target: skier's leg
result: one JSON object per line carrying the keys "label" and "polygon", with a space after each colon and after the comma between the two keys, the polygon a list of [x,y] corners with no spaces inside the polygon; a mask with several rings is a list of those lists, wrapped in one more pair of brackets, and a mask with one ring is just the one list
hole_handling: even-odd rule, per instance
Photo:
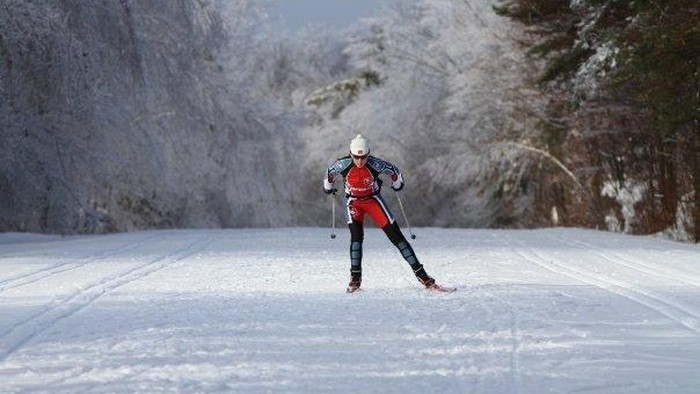
{"label": "skier's leg", "polygon": [[351,284],[355,282],[359,288],[362,276],[362,246],[364,235],[363,222],[359,221],[349,223],[350,234],[351,233],[350,253],[351,269],[350,268],[351,275]]}
{"label": "skier's leg", "polygon": [[360,288],[362,277],[362,245],[364,237],[363,221],[365,213],[358,201],[349,197],[346,201],[346,209],[347,221],[351,236],[350,249],[350,256],[351,268],[350,266],[351,279],[346,292],[352,293]]}
{"label": "skier's leg", "polygon": [[389,239],[397,248],[403,257],[412,268],[414,273],[420,282],[427,287],[431,286],[435,283],[434,279],[429,276],[422,265],[419,261],[412,247],[402,233],[397,223],[395,221],[382,228]]}

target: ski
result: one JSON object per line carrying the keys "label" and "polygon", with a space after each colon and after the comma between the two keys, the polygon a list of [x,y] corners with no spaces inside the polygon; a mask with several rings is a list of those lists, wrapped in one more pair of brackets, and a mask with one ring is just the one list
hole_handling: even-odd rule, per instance
{"label": "ski", "polygon": [[[455,287],[443,286],[436,284],[433,284],[425,289],[433,293],[440,294],[445,294],[454,292],[458,289]],[[351,286],[346,287],[346,293],[350,294],[362,292],[363,290],[359,287]]]}
{"label": "ski", "polygon": [[427,289],[433,293],[441,294],[442,293],[451,293],[456,291],[457,289],[456,287],[442,286],[435,283],[427,288]]}

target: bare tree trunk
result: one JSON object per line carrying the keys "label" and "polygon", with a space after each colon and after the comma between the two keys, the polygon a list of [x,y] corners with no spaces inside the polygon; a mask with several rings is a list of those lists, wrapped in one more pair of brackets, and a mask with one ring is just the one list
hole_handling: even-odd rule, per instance
{"label": "bare tree trunk", "polygon": [[678,194],[676,188],[676,182],[677,182],[674,165],[674,151],[669,142],[664,141],[664,135],[657,131],[657,151],[654,159],[657,163],[658,174],[655,175],[658,180],[660,192],[662,196],[661,201],[661,209],[656,218],[655,223],[652,224],[653,232],[661,231],[672,226],[675,220],[678,202]]}
{"label": "bare tree trunk", "polygon": [[693,154],[694,158],[694,166],[692,175],[694,180],[694,211],[693,215],[694,219],[694,239],[696,243],[700,243],[700,132],[699,130],[700,122],[696,120],[695,123],[696,128],[693,134],[694,136],[694,150]]}

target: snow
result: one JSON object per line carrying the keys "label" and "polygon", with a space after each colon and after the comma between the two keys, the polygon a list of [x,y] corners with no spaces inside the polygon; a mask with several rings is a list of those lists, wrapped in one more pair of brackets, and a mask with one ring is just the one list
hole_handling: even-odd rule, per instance
{"label": "snow", "polygon": [[647,188],[645,183],[633,180],[626,180],[623,182],[612,180],[605,181],[601,192],[601,196],[606,196],[615,199],[620,206],[621,213],[624,219],[623,225],[620,225],[619,221],[613,210],[606,216],[605,221],[609,231],[629,233],[636,218],[635,204],[642,201]]}
{"label": "snow", "polygon": [[378,229],[366,229],[363,292],[350,295],[343,293],[349,277],[348,236],[344,230],[332,241],[328,229],[316,228],[152,231],[94,236],[46,237],[29,234],[0,234],[0,390],[4,393],[146,392],[327,393],[333,392],[566,393],[696,393],[700,383],[700,247],[653,238],[575,229],[515,230],[481,230],[418,228],[412,244],[428,271],[442,283],[460,287],[450,295],[433,294],[421,289],[406,263]]}

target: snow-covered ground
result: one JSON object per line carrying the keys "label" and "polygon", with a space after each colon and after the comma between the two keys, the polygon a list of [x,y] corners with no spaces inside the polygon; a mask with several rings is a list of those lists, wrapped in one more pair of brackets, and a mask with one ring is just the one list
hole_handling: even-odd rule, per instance
{"label": "snow-covered ground", "polygon": [[442,283],[460,287],[454,294],[436,295],[421,289],[408,267],[381,232],[372,228],[366,233],[363,292],[351,295],[343,293],[348,280],[348,233],[343,228],[332,241],[326,228],[156,231],[98,236],[61,237],[0,233],[0,392],[99,392],[372,393],[446,392],[451,393],[698,393],[700,389],[700,247],[657,239],[574,229],[522,231],[419,229],[413,244],[426,269]]}

